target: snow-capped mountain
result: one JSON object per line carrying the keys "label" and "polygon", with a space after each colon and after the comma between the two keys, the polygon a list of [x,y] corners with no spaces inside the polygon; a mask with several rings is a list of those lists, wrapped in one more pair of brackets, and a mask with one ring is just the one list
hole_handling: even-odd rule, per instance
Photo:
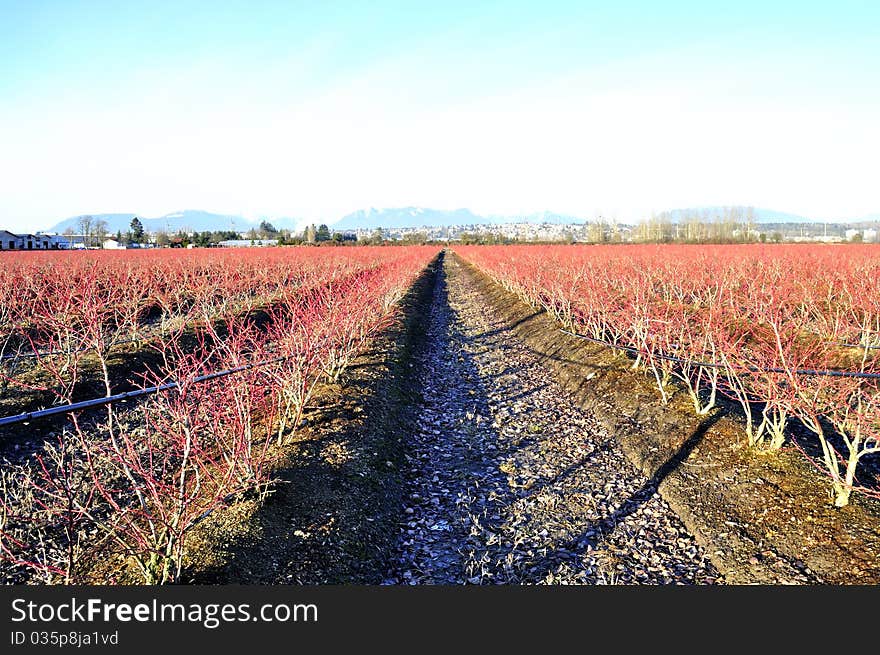
{"label": "snow-capped mountain", "polygon": [[[132,218],[137,216],[147,232],[166,231],[170,232],[185,231],[219,231],[223,230],[244,231],[259,227],[262,220],[266,220],[276,228],[296,230],[302,229],[304,220],[285,217],[255,217],[247,218],[241,215],[219,214],[198,210],[185,210],[154,218],[132,213],[88,214],[96,220],[105,220],[109,233],[129,231]],[[45,231],[62,233],[68,228],[78,231],[80,215],[62,220]]]}
{"label": "snow-capped mountain", "polygon": [[343,217],[332,225],[332,229],[343,230],[372,229],[379,227],[385,228],[424,227],[437,227],[453,225],[462,225],[491,223],[491,220],[474,214],[469,209],[441,210],[417,207],[379,209],[373,208],[353,212]]}
{"label": "snow-capped mountain", "polygon": [[491,215],[485,216],[474,213],[468,209],[445,210],[417,207],[404,207],[361,210],[348,214],[331,226],[338,230],[373,229],[377,227],[388,228],[415,228],[517,223],[549,223],[560,224],[583,223],[586,219],[547,212],[517,215]]}

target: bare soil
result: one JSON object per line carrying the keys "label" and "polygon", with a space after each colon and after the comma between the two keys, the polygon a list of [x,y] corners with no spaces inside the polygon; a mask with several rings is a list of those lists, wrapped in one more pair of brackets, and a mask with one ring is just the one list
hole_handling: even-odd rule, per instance
{"label": "bare soil", "polygon": [[416,282],[402,302],[399,319],[374,342],[372,350],[359,356],[347,369],[339,384],[320,386],[294,443],[283,448],[273,472],[278,481],[267,500],[252,499],[215,513],[198,527],[188,546],[188,560],[183,582],[215,584],[378,584],[389,565],[397,521],[402,511],[402,466],[407,434],[414,430],[420,400],[413,362],[413,351],[420,347],[425,335],[425,313],[429,305],[439,262],[435,260]]}
{"label": "bare soil", "polygon": [[189,562],[183,582],[195,583],[320,584],[495,584],[710,583],[723,581],[704,551],[646,477],[632,466],[601,425],[572,399],[486,303],[481,284],[456,261],[441,261],[420,280],[404,302],[404,319],[351,369],[342,387],[325,387],[296,443],[287,448],[275,473],[280,482],[267,500],[250,499],[213,515],[200,526],[189,545]]}
{"label": "bare soil", "polygon": [[606,429],[578,403],[485,303],[481,289],[455,259],[447,259],[438,276],[427,321],[427,337],[415,360],[422,400],[417,430],[408,434],[406,446],[405,497],[393,567],[387,572],[387,584],[711,584],[721,581],[717,570],[682,522],[658,493],[653,481],[634,468]]}

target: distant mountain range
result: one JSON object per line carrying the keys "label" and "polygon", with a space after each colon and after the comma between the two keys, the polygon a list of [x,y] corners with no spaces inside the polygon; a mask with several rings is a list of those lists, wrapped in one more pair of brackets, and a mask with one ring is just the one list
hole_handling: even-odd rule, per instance
{"label": "distant mountain range", "polygon": [[[585,223],[587,219],[547,212],[518,216],[480,216],[467,209],[444,210],[416,207],[370,209],[353,212],[332,223],[331,227],[336,230],[370,230],[379,227],[392,229],[497,224],[516,222],[568,224],[573,223]],[[137,216],[147,232],[188,230],[193,231],[210,231],[225,230],[244,231],[258,227],[262,219],[249,219],[239,215],[218,214],[197,210],[185,210],[154,218],[131,213],[88,214],[95,219],[105,220],[110,233],[129,231],[132,218]],[[310,222],[302,219],[269,217],[265,219],[278,229],[302,230]],[[62,220],[45,231],[61,233],[68,229],[77,230],[81,215]]]}
{"label": "distant mountain range", "polygon": [[[148,233],[161,231],[176,232],[181,230],[202,232],[223,230],[244,231],[259,227],[261,220],[267,220],[278,229],[286,229],[297,230],[302,229],[304,222],[298,219],[288,218],[261,218],[251,219],[238,215],[218,214],[197,210],[185,210],[154,218],[145,217],[139,214],[129,213],[89,214],[93,219],[106,221],[108,233],[125,232],[129,230],[132,219],[137,216]],[[61,233],[70,228],[77,232],[81,215],[62,220],[45,231]]]}
{"label": "distant mountain range", "polygon": [[[371,230],[379,227],[388,229],[440,227],[515,223],[584,224],[594,219],[547,212],[516,215],[479,215],[466,208],[445,210],[417,207],[404,207],[360,210],[346,215],[337,221],[328,223],[333,230]],[[131,213],[91,214],[93,218],[106,221],[110,233],[129,230],[132,219],[137,215],[147,232],[168,231],[208,231],[229,230],[242,232],[259,227],[261,220],[266,220],[278,229],[301,231],[311,221],[286,217],[248,218],[239,215],[219,214],[196,210],[185,210],[153,218]],[[755,223],[775,224],[815,223],[820,221],[797,215],[763,208],[754,208]],[[709,217],[724,216],[729,208],[718,206],[674,209],[666,212],[675,222],[695,212]],[[60,233],[71,227],[76,232],[80,216],[61,220],[46,231]],[[880,221],[880,213],[861,217],[829,221],[829,223],[866,224]]]}
{"label": "distant mountain range", "polygon": [[483,217],[476,215],[467,209],[447,210],[440,210],[415,207],[360,210],[349,214],[332,224],[333,229],[342,230],[373,229],[379,227],[385,228],[422,227],[437,227],[454,225],[484,224],[491,221]]}
{"label": "distant mountain range", "polygon": [[443,210],[415,207],[378,209],[372,208],[348,214],[332,225],[334,229],[342,230],[373,229],[377,227],[390,228],[413,228],[524,223],[580,224],[590,222],[587,218],[564,215],[548,212],[517,215],[492,215],[484,216],[476,214],[468,209]]}

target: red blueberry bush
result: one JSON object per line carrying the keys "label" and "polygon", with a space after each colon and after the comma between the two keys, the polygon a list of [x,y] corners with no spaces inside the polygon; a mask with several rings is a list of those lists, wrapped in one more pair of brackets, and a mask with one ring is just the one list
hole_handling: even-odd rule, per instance
{"label": "red blueberry bush", "polygon": [[[323,381],[338,382],[349,364],[391,322],[399,300],[437,252],[437,248],[415,246],[388,248],[284,248],[238,251],[187,251],[24,253],[0,260],[0,346],[4,355],[2,374],[7,398],[21,389],[40,389],[61,405],[72,401],[89,366],[96,372],[107,396],[123,388],[171,387],[137,401],[82,415],[70,415],[55,439],[29,460],[6,464],[0,476],[0,554],[24,580],[27,570],[46,581],[76,582],[83,579],[84,559],[114,553],[126,559],[149,585],[176,581],[181,575],[188,535],[206,515],[245,494],[263,494],[271,483],[272,454],[295,433],[317,386]],[[108,360],[141,348],[158,353],[158,362],[124,380],[112,380]]]}
{"label": "red blueberry bush", "polygon": [[669,399],[671,381],[680,381],[699,415],[711,410],[721,392],[740,404],[748,443],[761,451],[781,448],[789,421],[797,419],[819,440],[822,466],[830,477],[835,505],[845,506],[857,484],[858,467],[865,457],[880,451],[880,380],[864,377],[836,377],[804,374],[816,370],[872,375],[880,372],[880,252],[875,246],[755,245],[726,246],[644,245],[610,246],[461,246],[455,251],[536,308],[543,308],[568,329],[625,349],[635,355],[635,364],[649,371],[665,404]]}

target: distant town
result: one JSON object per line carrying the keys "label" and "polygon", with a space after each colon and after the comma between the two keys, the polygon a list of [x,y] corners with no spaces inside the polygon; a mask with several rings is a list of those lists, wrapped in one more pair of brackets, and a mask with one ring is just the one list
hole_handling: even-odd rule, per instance
{"label": "distant town", "polygon": [[112,250],[146,248],[259,247],[298,245],[410,244],[456,242],[467,244],[542,243],[776,243],[787,242],[880,243],[880,221],[853,224],[808,222],[756,222],[748,211],[729,211],[714,215],[682,212],[660,214],[634,224],[628,224],[602,218],[579,222],[538,222],[532,221],[408,227],[365,227],[353,229],[334,229],[326,224],[310,225],[301,230],[277,229],[268,220],[246,230],[191,230],[184,227],[175,231],[158,230],[147,231],[137,217],[132,218],[127,230],[110,231],[105,221],[89,216],[78,217],[75,227],[68,227],[61,233],[46,232],[18,233],[0,229],[0,250],[63,250],[96,249]]}

